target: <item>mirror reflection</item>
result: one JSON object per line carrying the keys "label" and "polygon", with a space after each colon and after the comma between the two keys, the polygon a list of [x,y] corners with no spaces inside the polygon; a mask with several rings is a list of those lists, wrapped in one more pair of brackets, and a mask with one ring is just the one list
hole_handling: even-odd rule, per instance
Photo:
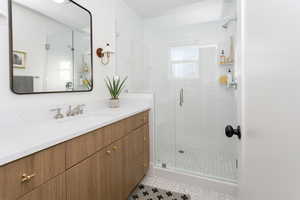
{"label": "mirror reflection", "polygon": [[57,92],[65,92],[88,91],[92,90],[92,53],[91,22],[91,15],[87,10],[71,1],[67,0],[11,0],[11,11],[12,17],[11,21],[12,35],[12,54],[11,58],[12,78],[12,88],[15,93],[22,94],[38,93]]}

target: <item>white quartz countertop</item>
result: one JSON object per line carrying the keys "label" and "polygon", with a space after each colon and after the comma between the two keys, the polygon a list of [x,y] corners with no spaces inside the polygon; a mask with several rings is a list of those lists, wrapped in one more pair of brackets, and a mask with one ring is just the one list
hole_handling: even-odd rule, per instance
{"label": "white quartz countertop", "polygon": [[147,101],[137,101],[130,103],[123,103],[120,108],[111,109],[104,106],[95,106],[87,111],[84,115],[58,120],[53,119],[36,121],[35,120],[29,121],[25,121],[14,126],[11,124],[2,124],[0,136],[1,136],[0,143],[0,166],[2,166],[16,160],[64,142],[102,127],[120,120],[150,109],[152,105]]}

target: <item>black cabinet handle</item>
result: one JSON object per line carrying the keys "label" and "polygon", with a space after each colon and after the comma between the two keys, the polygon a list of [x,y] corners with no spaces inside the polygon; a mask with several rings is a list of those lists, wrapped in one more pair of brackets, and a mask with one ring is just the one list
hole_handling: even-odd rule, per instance
{"label": "black cabinet handle", "polygon": [[240,140],[241,138],[241,129],[239,125],[237,128],[238,129],[234,129],[231,125],[229,125],[225,128],[225,132],[226,136],[230,138],[234,136],[235,135],[237,135]]}

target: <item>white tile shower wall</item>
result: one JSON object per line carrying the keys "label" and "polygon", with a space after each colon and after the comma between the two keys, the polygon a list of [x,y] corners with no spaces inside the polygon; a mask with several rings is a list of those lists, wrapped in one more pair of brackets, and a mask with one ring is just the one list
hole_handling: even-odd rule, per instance
{"label": "white tile shower wall", "polygon": [[[223,129],[226,124],[220,124],[221,130],[212,132],[210,129],[205,130],[201,130],[203,134],[199,134],[199,132],[191,130],[186,130],[189,136],[180,134],[175,135],[174,125],[175,115],[175,108],[176,94],[174,94],[174,83],[169,78],[168,48],[172,45],[191,44],[205,45],[210,44],[222,44],[227,36],[235,29],[223,30],[220,22],[191,25],[179,28],[167,29],[158,28],[151,23],[145,25],[145,47],[147,50],[145,57],[146,66],[150,72],[150,83],[151,89],[155,92],[156,102],[157,141],[158,149],[157,160],[164,161],[169,164],[174,165],[178,148],[175,145],[175,138],[178,145],[185,146],[188,150],[196,147],[203,152],[204,150],[210,154],[215,153],[215,157],[219,155],[224,150],[230,152],[229,156],[236,153],[236,139],[227,139],[224,134]],[[227,90],[225,88],[223,92],[218,90],[208,90],[207,97],[212,96],[207,101],[211,108],[200,108],[203,110],[215,110],[214,106],[217,105],[219,110],[217,118],[219,122],[235,123],[237,114],[235,94],[233,90]],[[224,73],[226,69],[218,66],[217,70]],[[206,121],[208,116],[203,115],[204,119],[196,119],[194,120]],[[209,141],[212,143],[204,143],[203,136],[207,139],[204,141]],[[214,118],[211,118],[209,122],[214,123]],[[227,178],[237,177],[234,175],[230,175]],[[170,152],[168,155],[161,152]],[[215,81],[219,78],[215,76]],[[197,121],[192,122],[197,124]]]}

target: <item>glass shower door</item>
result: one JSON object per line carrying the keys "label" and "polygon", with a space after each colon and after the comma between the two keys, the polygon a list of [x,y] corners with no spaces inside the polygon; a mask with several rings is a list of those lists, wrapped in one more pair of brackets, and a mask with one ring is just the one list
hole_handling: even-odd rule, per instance
{"label": "glass shower door", "polygon": [[66,30],[56,32],[56,33],[47,36],[47,41],[45,47],[47,56],[46,71],[46,83],[45,83],[47,91],[57,91],[72,90],[74,81],[73,76],[74,71],[73,70],[74,65],[73,58],[74,57],[73,52],[73,34],[71,29],[64,29]]}
{"label": "glass shower door", "polygon": [[218,79],[225,70],[217,64],[217,50],[216,46],[207,46],[203,47],[195,46],[188,46],[184,47],[176,47],[171,49],[171,68],[175,83],[176,104],[175,107],[175,125],[176,129],[175,146],[175,168],[203,176],[230,181],[236,180],[237,144],[235,140],[225,138],[224,129],[227,124],[235,124],[236,120],[236,105],[234,91],[219,84]]}

